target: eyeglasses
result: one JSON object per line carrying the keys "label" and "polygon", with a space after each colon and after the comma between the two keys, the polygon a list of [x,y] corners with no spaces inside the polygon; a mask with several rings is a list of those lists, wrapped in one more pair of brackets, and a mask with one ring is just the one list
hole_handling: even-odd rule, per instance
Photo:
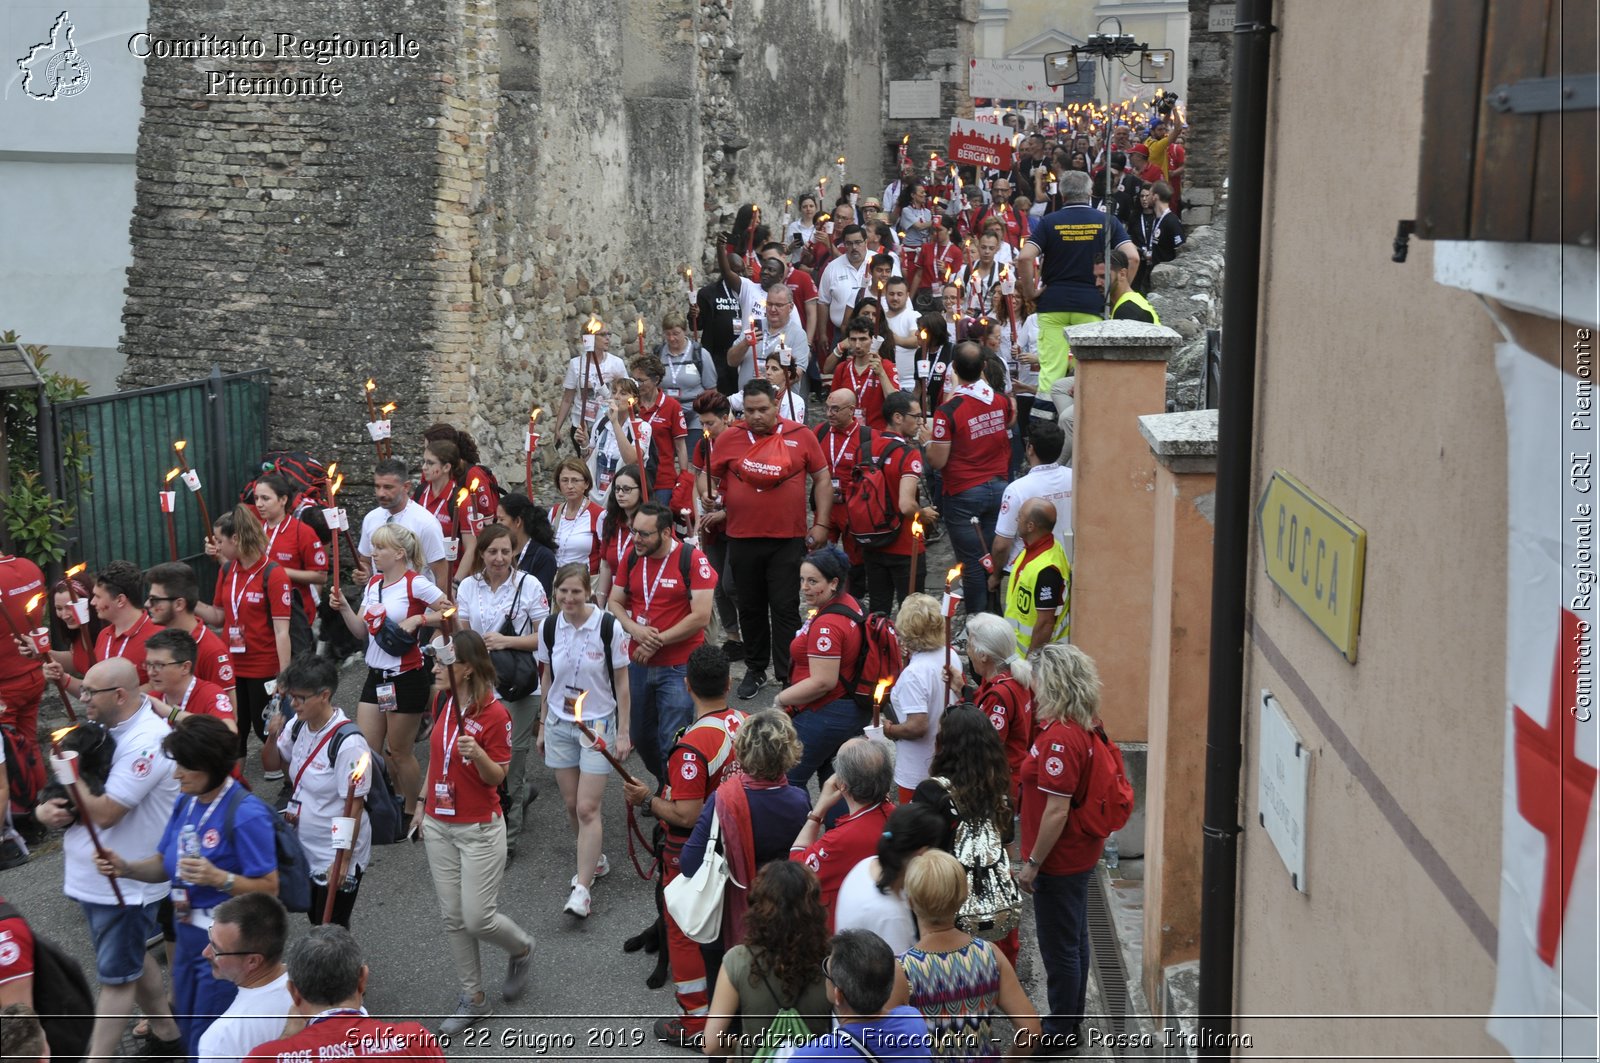
{"label": "eyeglasses", "polygon": [[618,494],[625,493],[634,493],[641,490],[638,486],[616,484],[613,488],[614,493]]}
{"label": "eyeglasses", "polygon": [[93,688],[83,684],[80,688],[80,696],[85,700],[91,699],[95,696],[102,693],[113,692],[124,688],[117,686],[102,688]]}
{"label": "eyeglasses", "polygon": [[287,696],[291,705],[300,705],[327,692],[325,691],[319,691],[315,692],[303,693],[290,692]]}
{"label": "eyeglasses", "polygon": [[846,240],[843,242],[845,247],[861,247],[865,246],[865,240]]}
{"label": "eyeglasses", "polygon": [[842,405],[834,404],[826,404],[824,409],[828,412],[843,412],[854,408],[854,404],[846,404]]}
{"label": "eyeglasses", "polygon": [[147,658],[144,663],[147,671],[150,670],[163,668],[181,663],[175,660],[158,661],[152,660]]}
{"label": "eyeglasses", "polygon": [[613,334],[609,331],[602,331],[595,334],[595,335],[610,338]]}
{"label": "eyeglasses", "polygon": [[225,951],[218,948],[217,944],[212,936],[208,934],[208,947],[214,957],[235,956],[264,955],[258,951],[254,950]]}
{"label": "eyeglasses", "polygon": [[160,596],[149,594],[144,598],[145,604],[166,602],[170,602],[178,600],[178,596]]}

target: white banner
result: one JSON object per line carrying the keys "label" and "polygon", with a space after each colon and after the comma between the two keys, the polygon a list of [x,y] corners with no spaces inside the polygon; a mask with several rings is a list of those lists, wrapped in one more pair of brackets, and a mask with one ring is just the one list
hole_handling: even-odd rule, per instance
{"label": "white banner", "polygon": [[1580,392],[1592,397],[1592,356],[1586,354],[1582,381],[1512,344],[1500,344],[1496,358],[1505,397],[1508,451],[1507,705],[1497,983],[1489,1032],[1520,1060],[1595,1060],[1597,1051],[1597,983],[1596,764],[1600,763],[1595,698],[1595,521],[1600,502],[1591,467],[1596,448],[1594,407],[1574,400]]}
{"label": "white banner", "polygon": [[1011,60],[973,58],[969,65],[969,94],[974,98],[991,98],[1060,103],[1062,99],[1061,89],[1045,84],[1045,67],[1042,59]]}

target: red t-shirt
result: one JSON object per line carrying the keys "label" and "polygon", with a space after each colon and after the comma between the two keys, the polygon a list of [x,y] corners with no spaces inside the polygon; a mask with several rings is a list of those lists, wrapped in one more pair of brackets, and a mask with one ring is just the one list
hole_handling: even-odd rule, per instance
{"label": "red t-shirt", "polygon": [[[1005,479],[1009,468],[1011,448],[1008,420],[1010,409],[1006,396],[996,393],[981,381],[971,385],[962,385],[963,389],[938,407],[934,415],[931,442],[950,444],[950,453],[943,470],[943,489],[946,496],[962,492],[996,478]],[[970,392],[966,388],[980,388],[990,394],[988,401]]]}
{"label": "red t-shirt", "polygon": [[727,513],[726,534],[732,538],[803,538],[807,529],[807,475],[825,469],[827,462],[811,429],[791,422],[779,422],[772,435],[781,436],[787,459],[787,474],[775,487],[758,486],[745,478],[757,470],[743,460],[759,439],[740,421],[718,436],[713,445],[710,474],[719,479]]}
{"label": "red t-shirt", "polygon": [[633,533],[625,527],[619,524],[603,542],[600,553],[600,560],[608,564],[612,574],[613,581],[620,579],[626,565],[628,557],[633,554]]}
{"label": "red t-shirt", "polygon": [[0,920],[0,986],[21,978],[34,976],[34,938],[27,924],[21,916]]}
{"label": "red t-shirt", "polygon": [[651,446],[656,450],[658,466],[654,481],[657,486],[668,485],[676,480],[675,440],[687,438],[686,419],[680,402],[675,398],[664,393],[659,394],[655,406],[648,408],[640,408],[639,415],[651,425]]}
{"label": "red t-shirt", "polygon": [[983,682],[975,696],[975,704],[988,715],[991,723],[1001,737],[1012,776],[1014,790],[1020,780],[1031,742],[1033,725],[1032,698],[1031,691],[1008,672],[1001,672],[991,676]]}
{"label": "red t-shirt", "polygon": [[[831,379],[831,390],[845,389],[854,393],[857,398],[857,420],[862,421],[877,430],[885,430],[887,423],[883,414],[883,406],[886,395],[877,372],[871,369],[857,370],[853,359],[844,359],[836,366]],[[891,389],[898,389],[898,382],[891,354],[883,363]]]}
{"label": "red t-shirt", "polygon": [[807,273],[797,268],[791,268],[783,283],[792,290],[795,308],[802,326],[806,325],[806,315],[809,304],[819,299],[819,293],[813,278]]}
{"label": "red t-shirt", "polygon": [[864,561],[859,544],[850,536],[844,534],[847,518],[845,503],[850,494],[853,472],[857,462],[863,434],[867,436],[867,445],[871,447],[873,440],[871,429],[858,422],[845,432],[840,432],[831,426],[824,426],[818,441],[830,469],[834,503],[830,518],[830,540],[840,544],[853,564],[860,564]]}
{"label": "red t-shirt", "polygon": [[[0,556],[0,607],[4,608],[12,626],[25,635],[32,629],[43,625],[42,618],[53,605],[50,594],[44,594],[31,617],[24,614],[30,598],[45,592],[44,574],[33,562],[19,557]],[[10,679],[29,674],[41,668],[40,661],[23,655],[9,636],[9,629],[0,639],[0,679]]]}
{"label": "red t-shirt", "polygon": [[493,487],[495,481],[491,473],[482,465],[473,465],[466,472],[465,483],[471,492],[470,499],[481,524],[491,522],[497,513],[498,499]]}
{"label": "red t-shirt", "polygon": [[1075,874],[1092,868],[1101,855],[1104,839],[1087,835],[1076,826],[1077,819],[1069,814],[1067,823],[1054,847],[1046,854],[1034,853],[1033,848],[1048,797],[1054,796],[1071,798],[1080,786],[1092,752],[1091,736],[1082,728],[1067,721],[1055,721],[1041,727],[1031,744],[1022,771],[1021,848],[1024,858],[1031,856],[1040,862],[1040,874],[1055,875]]}
{"label": "red t-shirt", "polygon": [[[840,661],[839,679],[825,695],[802,704],[785,708],[791,715],[823,706],[846,696],[846,673],[853,672],[860,657],[862,634],[860,627],[850,618],[830,612],[821,611],[804,621],[791,644],[790,686],[810,677],[810,662],[812,658],[832,658]],[[857,613],[864,613],[857,600],[842,592],[830,604],[839,604]]]}
{"label": "red t-shirt", "polygon": [[[897,436],[885,435],[874,442],[874,454],[881,457],[892,444],[900,444],[888,459],[885,468],[886,479],[896,493],[894,502],[898,506],[898,493],[906,476],[920,479],[924,471],[924,459],[919,449]],[[902,517],[899,534],[892,543],[873,552],[898,556],[911,556],[915,539],[912,528],[912,520]],[[924,544],[918,548],[920,554],[927,552]]]}
{"label": "red t-shirt", "polygon": [[[278,656],[274,620],[287,619],[291,616],[293,586],[282,566],[277,564],[262,578],[267,561],[264,557],[246,571],[236,562],[225,565],[218,575],[213,602],[223,613],[222,628],[227,646],[234,659],[235,673],[242,678],[273,678],[281,670]],[[242,633],[242,653],[236,637]]]}
{"label": "red t-shirt", "polygon": [[[431,733],[428,777],[423,791],[426,802],[425,813],[445,823],[489,823],[501,813],[497,787],[484,782],[475,767],[465,763],[455,749],[457,734],[450,699],[448,695],[439,700],[441,707]],[[509,713],[498,699],[492,699],[476,713],[463,719],[462,728],[496,763],[507,764],[512,757],[511,740],[512,726]],[[448,796],[454,809],[441,812],[441,796]],[[448,795],[441,794],[441,787],[448,787]]]}
{"label": "red t-shirt", "polygon": [[416,1022],[391,1020],[346,1013],[333,1015],[315,1022],[292,1036],[267,1042],[254,1048],[246,1058],[245,1063],[308,1063],[321,1059],[368,1058],[382,1059],[413,1058],[444,1061],[445,1057],[432,1033]]}
{"label": "red t-shirt", "polygon": [[917,258],[917,265],[919,290],[943,285],[948,279],[959,277],[966,260],[960,245],[953,241],[941,248],[931,241],[920,247]]}
{"label": "red t-shirt", "polygon": [[888,817],[895,806],[886,801],[877,806],[870,806],[839,819],[832,828],[822,835],[806,849],[790,851],[790,860],[806,864],[819,878],[822,905],[827,910],[829,934],[834,930],[834,903],[843,880],[850,870],[860,861],[875,855]]}
{"label": "red t-shirt", "polygon": [[[329,566],[326,548],[310,527],[292,516],[285,516],[280,524],[266,531],[268,542],[267,557],[287,569],[326,572]],[[316,607],[310,584],[295,584],[296,592],[300,596],[305,616],[309,619],[316,618]]]}
{"label": "red t-shirt", "polygon": [[144,642],[163,629],[150,621],[147,614],[141,613],[135,623],[123,633],[115,632],[113,624],[102,629],[97,637],[94,658],[97,663],[113,657],[125,658],[136,666],[141,685],[148,683],[148,674],[144,666],[146,651]]}
{"label": "red t-shirt", "polygon": [[439,521],[449,557],[449,540],[456,540],[456,557],[448,562],[453,577],[456,573],[463,554],[460,538],[467,534],[476,535],[483,527],[484,519],[474,503],[472,494],[457,502],[463,486],[452,480],[442,493],[435,493],[430,485],[423,484],[414,499]]}
{"label": "red t-shirt", "polygon": [[[663,632],[683,621],[691,612],[693,591],[713,591],[719,581],[706,556],[698,549],[673,541],[667,557],[661,560],[636,556],[623,563],[628,610],[635,622]],[[692,652],[705,642],[705,636],[702,630],[683,640],[664,646],[646,662],[651,666],[671,666],[685,663]],[[684,585],[683,560],[679,553],[688,549],[688,586]]]}
{"label": "red t-shirt", "polygon": [[226,644],[213,632],[202,623],[197,621],[194,630],[190,632],[197,645],[197,655],[194,667],[195,677],[213,684],[226,692],[236,690],[236,679],[232,657]]}
{"label": "red t-shirt", "polygon": [[224,690],[213,683],[194,677],[187,692],[172,699],[162,698],[168,705],[194,715],[208,715],[224,720],[235,718],[236,714],[232,701]]}

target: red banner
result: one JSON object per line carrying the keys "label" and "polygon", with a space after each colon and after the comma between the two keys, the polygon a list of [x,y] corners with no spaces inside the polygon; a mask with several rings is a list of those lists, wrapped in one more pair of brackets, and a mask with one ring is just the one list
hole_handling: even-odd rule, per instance
{"label": "red banner", "polygon": [[952,118],[947,156],[951,161],[994,169],[1009,170],[1013,163],[1012,129],[997,123],[958,118]]}

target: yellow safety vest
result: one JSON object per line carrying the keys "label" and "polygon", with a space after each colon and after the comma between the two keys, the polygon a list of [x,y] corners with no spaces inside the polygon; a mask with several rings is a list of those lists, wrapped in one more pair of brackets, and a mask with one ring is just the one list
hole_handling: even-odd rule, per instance
{"label": "yellow safety vest", "polygon": [[1066,587],[1066,601],[1058,611],[1051,642],[1067,639],[1070,628],[1070,600],[1071,566],[1059,541],[1052,536],[1049,547],[1028,559],[1026,551],[1016,559],[1008,584],[1004,616],[1013,626],[1019,654],[1025,655],[1029,649],[1037,616],[1034,595],[1035,586],[1039,574],[1048,567],[1056,567],[1063,575]]}
{"label": "yellow safety vest", "polygon": [[1151,315],[1154,324],[1159,325],[1160,321],[1159,315],[1145,297],[1137,292],[1130,290],[1117,300],[1113,308],[1113,318],[1122,304],[1130,301]]}

